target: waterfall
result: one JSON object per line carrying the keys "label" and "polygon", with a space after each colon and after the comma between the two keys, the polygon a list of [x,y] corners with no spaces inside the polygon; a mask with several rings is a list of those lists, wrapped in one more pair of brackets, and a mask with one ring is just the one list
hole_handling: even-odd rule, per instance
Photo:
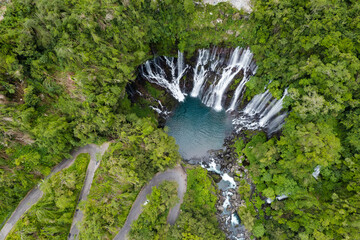
{"label": "waterfall", "polygon": [[249,79],[249,77],[245,74],[242,80],[239,85],[238,85],[236,89],[231,103],[229,109],[228,107],[227,111],[231,111],[235,110],[236,106],[237,103],[241,93],[244,88],[245,84]]}
{"label": "waterfall", "polygon": [[[140,69],[143,78],[164,88],[176,99],[180,102],[184,101],[185,97],[189,92],[191,97],[198,97],[207,106],[219,111],[225,108],[229,112],[237,112],[237,107],[240,103],[246,87],[246,84],[256,72],[257,67],[252,54],[249,48],[244,49],[238,47],[232,50],[224,49],[215,47],[211,49],[199,49],[197,52],[197,58],[193,67],[184,63],[184,54],[179,51],[177,58],[169,57],[158,57],[153,60],[146,62]],[[287,114],[281,112],[283,100],[287,94],[287,88],[281,99],[274,99],[270,91],[265,89],[263,93],[256,95],[244,108],[238,112],[238,116],[233,120],[233,124],[238,132],[244,129],[265,129],[269,135],[281,129]],[[184,80],[181,89],[180,82],[187,72],[193,73],[188,80],[192,81],[192,89],[186,89],[187,84]],[[237,85],[230,101],[226,101],[230,86],[239,78],[242,78]],[[160,112],[161,108],[157,108],[153,107],[155,111]],[[225,103],[230,103],[226,107]]]}
{"label": "waterfall", "polygon": [[314,173],[313,171],[312,175],[317,181],[320,174],[320,171],[321,167],[322,166],[318,165],[314,168]]}
{"label": "waterfall", "polygon": [[205,68],[207,66],[204,66],[208,63],[210,51],[206,49],[200,49],[198,52],[199,54],[196,66],[194,70],[194,78],[193,80],[194,84],[193,88],[191,92],[191,96],[194,97],[198,97],[199,94],[203,84],[205,82],[207,71]]}
{"label": "waterfall", "polygon": [[172,112],[167,111],[166,107],[162,104],[160,100],[157,100],[158,104],[158,107],[154,106],[148,106],[160,115],[164,117],[165,118],[167,118],[170,114]]}
{"label": "waterfall", "polygon": [[253,98],[245,108],[243,111],[246,114],[253,116],[263,111],[268,103],[268,102],[272,97],[271,92],[270,94],[269,90],[267,90],[263,93],[255,96]]}
{"label": "waterfall", "polygon": [[[188,67],[184,65],[183,54],[179,50],[177,60],[173,57],[158,57],[151,61],[147,61],[141,68],[141,72],[142,76],[150,82],[154,83],[168,90],[172,95],[176,99],[180,102],[184,101],[186,93],[182,92],[180,86],[180,81],[185,74]],[[168,73],[162,68],[163,64],[170,70],[170,74]],[[176,64],[175,65],[175,60],[176,60]]]}
{"label": "waterfall", "polygon": [[278,100],[273,98],[268,89],[263,93],[257,95],[253,97],[253,98],[241,112],[239,116],[233,120],[233,123],[236,127],[237,133],[244,129],[265,129],[269,135],[279,130],[282,126],[287,113],[281,113],[283,100],[287,95],[287,89],[285,89],[284,93],[281,99]]}
{"label": "waterfall", "polygon": [[249,68],[253,55],[249,49],[242,50],[238,46],[232,53],[230,57],[229,61],[226,67],[222,69],[220,76],[215,80],[209,88],[207,92],[203,101],[206,105],[213,108],[217,111],[222,110],[222,106],[223,96],[225,92],[237,74],[242,70],[246,70]]}
{"label": "waterfall", "polygon": [[267,127],[268,131],[269,136],[270,135],[275,132],[279,131],[282,127],[284,123],[284,119],[286,118],[287,114],[286,112],[277,116],[277,117],[270,121]]}
{"label": "waterfall", "polygon": [[[178,58],[166,57],[158,57],[153,60],[146,62],[140,69],[143,78],[164,88],[176,99],[180,102],[184,101],[185,97],[188,93],[192,97],[200,99],[202,103],[218,111],[225,109],[233,114],[227,114],[232,118],[232,123],[234,128],[237,133],[244,129],[263,130],[270,135],[280,130],[284,123],[287,113],[282,110],[283,101],[287,94],[287,88],[280,100],[273,97],[269,90],[265,87],[264,92],[255,96],[243,109],[239,110],[238,107],[241,102],[246,88],[246,84],[256,72],[257,67],[252,54],[249,48],[244,49],[238,47],[232,50],[215,47],[211,49],[198,49],[196,61],[192,66],[188,66],[184,61],[184,53],[178,52]],[[219,189],[221,190],[222,198],[221,202],[223,210],[221,212],[222,219],[226,219],[225,224],[228,230],[231,234],[231,239],[241,239],[244,227],[241,223],[236,213],[233,196],[236,192],[237,185],[234,179],[221,166],[214,158],[207,159],[208,163],[201,165],[209,171],[215,172],[221,176],[221,180],[218,184]],[[159,101],[157,106],[150,106],[153,110],[165,117],[171,115]],[[288,197],[284,194],[276,197],[279,201]],[[207,128],[210,126],[202,121],[199,123]],[[180,88],[180,82],[186,74],[186,80],[182,83]],[[199,139],[199,135],[191,136],[194,139]],[[214,129],[211,132],[211,138],[214,138]],[[194,147],[199,148],[199,144],[197,142]],[[272,199],[267,199],[267,203],[271,203]],[[190,134],[185,134],[188,139]],[[232,92],[232,96],[227,96]],[[192,83],[192,89],[189,89]]]}
{"label": "waterfall", "polygon": [[[239,102],[240,95],[244,92],[245,84],[249,81],[250,77],[247,73],[246,71],[242,80],[239,84],[236,89],[231,103],[230,106],[227,110],[228,112],[234,111],[237,106],[237,105]],[[249,66],[250,71],[251,75],[255,75],[256,71],[257,71],[257,67],[254,61],[252,61]]]}
{"label": "waterfall", "polygon": [[[249,48],[243,49],[238,47],[231,51],[230,56],[227,55],[227,50],[215,48],[211,49],[202,49],[198,50],[198,55],[195,67],[193,67],[193,87],[189,96],[200,98],[204,104],[218,111],[223,109],[223,102],[226,98],[225,94],[231,84],[242,71],[243,74],[242,79],[236,89],[230,105],[229,110],[234,110],[243,92],[246,83],[256,71],[256,65],[253,59],[253,55]],[[185,65],[183,53],[178,52],[178,58],[166,57],[159,57],[145,63],[140,69],[142,76],[150,82],[154,83],[168,90],[176,100],[182,102],[187,94],[185,89],[183,92],[180,86],[180,81],[190,67]],[[227,57],[228,61],[226,62]]]}
{"label": "waterfall", "polygon": [[272,118],[281,111],[282,107],[282,104],[283,100],[287,94],[287,89],[285,89],[284,93],[281,99],[279,100],[274,100],[270,106],[266,109],[264,114],[262,115],[260,120],[259,123],[261,127],[262,127],[266,126],[271,118]]}

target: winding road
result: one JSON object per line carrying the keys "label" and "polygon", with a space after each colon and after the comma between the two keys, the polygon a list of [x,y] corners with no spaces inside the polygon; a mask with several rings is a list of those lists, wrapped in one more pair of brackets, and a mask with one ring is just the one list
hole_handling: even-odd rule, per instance
{"label": "winding road", "polygon": [[182,204],[184,195],[186,191],[187,185],[187,177],[186,173],[183,168],[179,164],[175,168],[167,170],[164,172],[157,173],[149,182],[140,192],[137,197],[128,215],[123,227],[115,237],[114,240],[123,240],[127,239],[127,235],[131,229],[131,225],[133,221],[137,220],[142,211],[142,207],[146,200],[147,200],[146,196],[152,192],[152,187],[160,185],[163,181],[174,181],[178,183],[178,197],[180,200],[174,207],[170,209],[167,220],[170,225],[174,224],[179,215],[180,211],[180,205]]}
{"label": "winding road", "polygon": [[[95,172],[99,166],[101,161],[101,157],[98,159],[96,158],[96,154],[101,154],[101,156],[103,155],[108,148],[109,146],[109,142],[105,143],[97,149],[97,151],[90,153],[91,159],[88,166],[84,183],[81,192],[79,196],[78,203],[83,200],[85,201],[90,191],[91,185],[92,184],[95,173]],[[74,215],[72,224],[70,229],[70,233],[68,237],[69,240],[75,239],[79,232],[78,225],[78,223],[82,220],[83,216],[83,212],[77,207],[75,212]]]}
{"label": "winding road", "polygon": [[[60,171],[69,167],[74,163],[77,156],[82,153],[90,153],[90,159],[83,188],[81,192],[79,200],[86,199],[87,195],[89,192],[96,168],[99,166],[99,162],[97,162],[96,155],[104,153],[109,145],[109,143],[105,143],[100,147],[94,144],[90,144],[73,151],[71,153],[72,158],[64,160],[59,164],[53,168],[51,172],[46,178],[48,178]],[[0,240],[4,240],[14,226],[17,222],[23,215],[26,212],[35,204],[40,200],[44,193],[40,189],[39,184],[31,190],[20,203],[7,221],[3,227],[0,232]],[[74,220],[77,222],[81,219],[82,215],[78,217],[74,216]]]}
{"label": "winding road", "polygon": [[[127,239],[127,235],[130,231],[132,222],[138,218],[142,211],[142,207],[147,199],[146,196],[152,192],[152,187],[160,185],[163,181],[174,181],[178,183],[178,197],[180,200],[174,207],[170,209],[167,220],[168,224],[174,224],[180,213],[180,209],[187,186],[187,175],[183,168],[179,164],[175,168],[166,170],[167,171],[157,173],[139,193],[130,211],[123,227],[115,237],[114,239],[119,240]],[[100,147],[94,144],[90,144],[73,151],[71,154],[72,158],[64,160],[59,164],[53,168],[50,174],[45,178],[48,178],[62,170],[68,168],[74,163],[77,156],[82,153],[90,153],[90,162],[89,162],[83,187],[79,196],[78,203],[83,200],[86,200],[89,193],[96,169],[99,167],[101,158],[97,159],[98,154],[102,156],[109,146],[108,142],[100,146]],[[0,240],[4,240],[21,217],[35,204],[40,200],[44,193],[40,189],[40,184],[39,184],[31,190],[20,203],[0,231]],[[78,224],[81,221],[83,214],[81,210],[77,209],[74,215],[73,220],[68,238],[69,240],[76,239],[79,233]]]}

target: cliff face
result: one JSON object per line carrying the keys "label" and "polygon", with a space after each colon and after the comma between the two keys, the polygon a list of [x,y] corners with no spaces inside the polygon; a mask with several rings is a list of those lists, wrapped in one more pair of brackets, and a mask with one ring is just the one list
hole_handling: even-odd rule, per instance
{"label": "cliff face", "polygon": [[6,6],[0,6],[0,20],[1,22],[4,18],[4,15],[6,11]]}
{"label": "cliff face", "polygon": [[208,4],[215,5],[221,2],[228,2],[234,6],[236,8],[240,10],[241,9],[249,13],[252,11],[251,1],[249,0],[203,0],[203,3]]}

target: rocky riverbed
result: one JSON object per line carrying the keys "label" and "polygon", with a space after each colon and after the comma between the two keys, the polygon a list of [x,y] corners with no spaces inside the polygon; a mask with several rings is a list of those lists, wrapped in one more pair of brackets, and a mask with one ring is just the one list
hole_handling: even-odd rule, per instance
{"label": "rocky riverbed", "polygon": [[224,178],[213,176],[214,179],[218,184],[220,190],[218,196],[218,201],[216,205],[217,211],[217,216],[220,227],[225,233],[228,239],[250,239],[251,234],[248,232],[242,224],[237,214],[239,207],[245,205],[245,200],[241,198],[238,189],[239,183],[235,180],[240,178],[247,179],[247,170],[241,164],[243,159],[238,157],[233,146],[234,141],[237,137],[234,133],[224,140],[224,149],[216,150],[209,152],[209,157],[210,161],[204,161],[202,165],[209,169],[213,166],[219,166],[219,169],[214,171],[220,173],[224,176],[225,174],[231,178],[236,183],[236,187],[233,188],[224,186],[223,182]]}

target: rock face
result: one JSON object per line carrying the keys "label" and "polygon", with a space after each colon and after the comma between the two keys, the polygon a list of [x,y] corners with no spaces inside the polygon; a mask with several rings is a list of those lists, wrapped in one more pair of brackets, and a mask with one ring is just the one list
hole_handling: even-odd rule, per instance
{"label": "rock face", "polygon": [[6,6],[0,6],[0,20],[1,22],[4,18],[4,17],[6,10]]}
{"label": "rock face", "polygon": [[[149,90],[146,86],[146,82],[142,79],[138,77],[133,83],[127,85],[126,90],[128,97],[132,103],[136,103],[141,107],[145,108],[149,107],[154,110],[157,114],[159,125],[159,127],[164,127],[167,119],[178,104],[178,103],[169,93],[165,91],[160,87],[154,84],[147,83],[153,90]],[[156,98],[150,93],[154,91],[159,91],[160,95]]]}
{"label": "rock face", "polygon": [[229,2],[231,4],[236,8],[240,10],[241,9],[249,13],[252,11],[251,4],[250,0],[203,0],[203,3],[214,5],[215,5],[221,2]]}

